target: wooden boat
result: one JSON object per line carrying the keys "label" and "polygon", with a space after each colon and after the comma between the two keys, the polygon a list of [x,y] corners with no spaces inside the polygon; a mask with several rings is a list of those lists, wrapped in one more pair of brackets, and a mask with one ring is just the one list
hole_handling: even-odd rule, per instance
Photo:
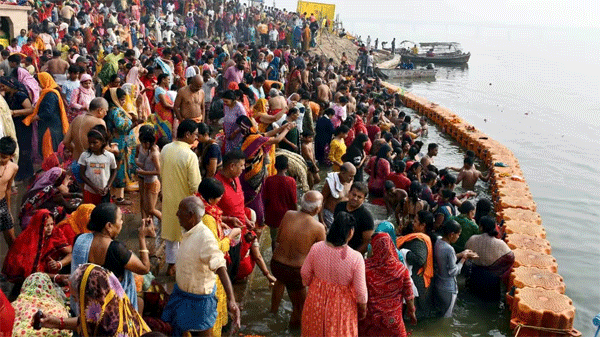
{"label": "wooden boat", "polygon": [[459,43],[453,42],[439,42],[421,43],[417,44],[410,41],[404,41],[400,44],[406,46],[410,44],[420,46],[419,51],[428,51],[426,52],[414,54],[411,47],[400,48],[401,59],[404,63],[410,61],[416,64],[425,64],[432,63],[438,65],[458,65],[465,64],[469,61],[471,54],[470,52],[464,53]]}
{"label": "wooden boat", "polygon": [[437,69],[394,69],[378,68],[379,71],[388,78],[395,79],[399,78],[404,79],[420,79],[418,78],[434,79],[437,71]]}

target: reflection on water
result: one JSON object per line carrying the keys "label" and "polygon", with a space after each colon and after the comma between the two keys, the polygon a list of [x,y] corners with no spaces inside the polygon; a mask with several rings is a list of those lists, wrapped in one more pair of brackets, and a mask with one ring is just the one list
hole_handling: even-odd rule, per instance
{"label": "reflection on water", "polygon": [[[477,335],[498,336],[510,336],[509,323],[510,312],[506,310],[503,302],[483,302],[468,293],[461,287],[452,319],[430,319],[419,322],[417,326],[407,325],[407,329],[413,332],[412,336],[473,336]],[[292,308],[286,293],[277,315],[269,313],[271,294],[266,280],[256,267],[254,273],[248,282],[248,288],[242,304],[242,333],[272,336],[300,336],[300,331],[290,331],[287,327]],[[435,157],[434,165],[440,169],[447,167],[461,167],[464,155],[464,150],[448,136],[444,134],[435,126],[430,126],[429,136],[423,139],[425,145],[433,142],[439,144],[439,155]],[[376,225],[380,222],[386,220],[392,220],[393,216],[387,216],[385,207],[371,204],[366,204],[376,220]],[[475,189],[479,194],[477,198],[489,196],[487,183],[479,181]],[[263,257],[269,262],[272,255],[270,246],[267,242],[261,242]],[[477,168],[485,173],[487,169],[481,166],[481,162],[476,162]],[[404,108],[409,115],[416,116],[411,109]],[[270,240],[268,235],[263,234],[261,240]],[[464,279],[459,279],[459,284],[464,284]],[[464,192],[459,186],[456,192]],[[315,188],[320,189],[322,183]],[[320,170],[324,175],[326,170]]]}

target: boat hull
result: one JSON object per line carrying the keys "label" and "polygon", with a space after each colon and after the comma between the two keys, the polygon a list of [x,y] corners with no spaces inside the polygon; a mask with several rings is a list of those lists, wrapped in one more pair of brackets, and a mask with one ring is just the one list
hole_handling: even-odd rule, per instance
{"label": "boat hull", "polygon": [[389,78],[410,78],[412,79],[417,78],[421,78],[434,79],[437,71],[436,69],[392,69],[378,68],[382,73]]}
{"label": "boat hull", "polygon": [[442,65],[455,65],[466,64],[469,60],[471,55],[470,52],[465,54],[449,55],[443,55],[428,57],[424,54],[402,54],[401,58],[402,62],[410,61],[414,63],[422,64],[426,64],[430,63]]}

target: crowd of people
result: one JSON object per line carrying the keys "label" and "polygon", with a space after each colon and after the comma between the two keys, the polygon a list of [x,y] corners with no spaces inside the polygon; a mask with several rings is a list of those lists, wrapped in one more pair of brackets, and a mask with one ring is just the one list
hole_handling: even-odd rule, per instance
{"label": "crowd of people", "polygon": [[[416,126],[402,108],[400,95],[388,92],[373,74],[373,50],[359,45],[356,65],[344,53],[338,61],[313,52],[317,35],[333,24],[313,13],[297,13],[266,7],[249,7],[237,1],[124,1],[68,0],[53,2],[30,1],[29,27],[0,51],[0,226],[8,251],[2,267],[2,278],[13,284],[12,293],[0,293],[0,335],[29,335],[138,336],[182,335],[217,336],[240,328],[240,312],[231,283],[245,280],[257,265],[272,287],[271,312],[277,313],[286,289],[293,306],[289,328],[301,330],[303,336],[406,336],[405,319],[414,324],[421,318],[452,315],[458,291],[456,276],[462,272],[468,275],[468,287],[483,296],[500,295],[501,284],[515,257],[499,237],[491,202],[483,198],[473,202],[475,182],[490,178],[474,168],[475,154],[467,151],[462,168],[436,168],[437,144],[427,142],[427,119],[421,118]],[[124,210],[131,206],[130,195],[138,195],[141,217],[137,254],[118,239],[124,224]],[[175,283],[171,295],[152,278],[153,260],[162,260]],[[258,239],[268,227],[274,252],[269,266],[262,258]],[[390,219],[376,224],[367,201],[387,210]],[[458,196],[454,189],[459,182],[468,192]]]}

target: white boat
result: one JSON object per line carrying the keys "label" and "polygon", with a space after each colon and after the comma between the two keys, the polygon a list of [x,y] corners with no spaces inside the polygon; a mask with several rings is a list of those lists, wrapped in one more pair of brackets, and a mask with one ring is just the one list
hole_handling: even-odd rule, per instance
{"label": "white boat", "polygon": [[434,79],[437,71],[437,69],[392,69],[378,68],[379,71],[384,75],[389,78],[419,78]]}

